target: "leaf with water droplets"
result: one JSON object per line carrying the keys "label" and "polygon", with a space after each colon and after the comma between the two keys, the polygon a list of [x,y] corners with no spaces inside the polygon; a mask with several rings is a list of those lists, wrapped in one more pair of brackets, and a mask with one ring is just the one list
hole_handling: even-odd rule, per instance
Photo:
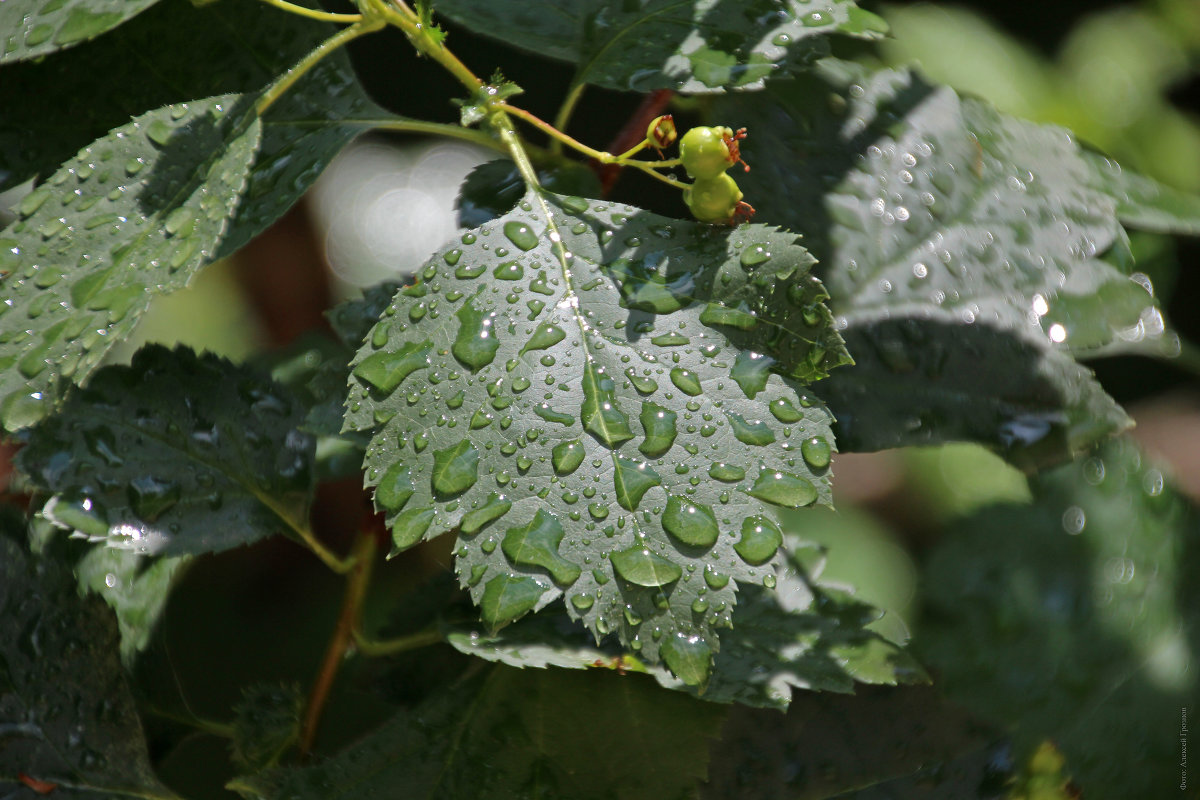
{"label": "leaf with water droplets", "polygon": [[606,670],[519,670],[492,664],[487,669],[424,697],[414,708],[401,712],[342,751],[312,766],[278,768],[234,780],[229,786],[249,799],[335,800],[351,785],[358,796],[390,797],[402,786],[405,796],[449,798],[483,797],[498,798],[538,797],[547,800],[648,800],[693,796],[704,776],[710,745],[725,715],[721,707],[663,690],[643,676],[615,674]]}
{"label": "leaf with water droplets", "polygon": [[833,2],[805,0],[742,0],[735,7],[713,0],[656,0],[635,4],[609,2],[598,4],[584,0],[532,0],[515,5],[480,0],[439,0],[437,10],[477,33],[542,55],[576,64],[575,82],[642,92],[664,88],[689,93],[709,93],[731,88],[760,89],[766,79],[794,74],[828,51],[827,35],[840,34],[871,39],[882,37],[887,27],[881,18],[844,0]]}
{"label": "leaf with water droplets", "polygon": [[38,58],[97,37],[153,5],[158,0],[7,0],[0,8],[0,64]]}
{"label": "leaf with water droplets", "polygon": [[75,579],[58,549],[39,557],[26,550],[26,530],[16,509],[0,507],[0,790],[5,797],[28,798],[36,796],[20,779],[21,774],[42,782],[64,785],[54,793],[73,798],[143,797],[168,799],[175,796],[154,776],[134,699],[126,682],[127,675],[118,657],[118,632],[112,613],[97,596],[80,597]]}
{"label": "leaf with water droplets", "polygon": [[42,512],[49,520],[109,545],[141,554],[180,555],[216,551],[242,545],[276,532],[305,528],[313,481],[314,439],[298,430],[307,410],[282,387],[215,356],[151,346],[137,352],[131,366],[111,366],[98,371],[86,389],[72,393],[59,413],[28,432],[29,443],[18,456],[18,466],[33,485],[51,495]]}
{"label": "leaf with water droplets", "polygon": [[[730,230],[664,218],[625,205],[551,196],[554,230],[531,194],[508,215],[464,234],[431,258],[415,287],[397,292],[353,362],[345,429],[371,433],[364,466],[398,550],[458,528],[456,570],[491,625],[499,627],[557,599],[599,639],[609,634],[653,664],[663,642],[687,642],[689,657],[676,660],[694,678],[696,653],[719,651],[718,629],[729,624],[739,582],[759,584],[773,576],[777,555],[743,543],[743,522],[761,515],[766,504],[795,507],[829,502],[829,458],[804,457],[804,442],[833,442],[829,414],[803,384],[766,371],[749,371],[737,357],[740,341],[792,352],[807,378],[819,377],[845,359],[806,253],[789,233],[756,225]],[[498,266],[524,277],[512,282],[492,276]],[[544,301],[532,315],[524,299],[531,295]],[[737,309],[739,315],[712,315],[713,307]],[[396,370],[390,364],[415,362],[421,368]],[[415,318],[407,312],[420,303],[428,312]],[[723,575],[723,582],[703,579],[707,572]],[[708,476],[718,462],[721,483]],[[790,287],[803,286],[798,304]]]}
{"label": "leaf with water droplets", "polygon": [[1161,233],[1172,233],[1200,236],[1200,196],[1164,185],[1150,178],[1124,168],[1113,160],[1093,151],[1083,150],[1081,155],[1091,168],[1090,182],[1095,188],[1116,200],[1116,212],[1121,222],[1128,227]]}
{"label": "leaf with water droplets", "polygon": [[[832,60],[796,82],[771,88],[759,103],[725,100],[720,115],[746,123],[778,161],[739,179],[763,218],[795,227],[820,260],[840,327],[858,364],[834,375],[826,389],[843,449],[865,450],[963,438],[989,443],[1016,461],[1033,464],[1069,455],[1130,424],[1126,416],[1075,358],[1147,349],[1166,331],[1146,280],[1134,280],[1118,185],[1099,181],[1095,157],[1083,151],[1067,131],[1017,120],[905,71],[878,71]],[[828,113],[830,95],[836,98],[836,113]],[[788,356],[764,350],[787,365]]]}
{"label": "leaf with water droplets", "polygon": [[[1200,513],[1132,441],[1118,438],[1075,462],[1031,479],[1032,501],[994,505],[950,524],[929,556],[922,580],[928,612],[922,619],[919,654],[937,672],[948,697],[1014,734],[1014,747],[1025,751],[1050,738],[1062,749],[1084,796],[1111,799],[1156,796],[1164,776],[1178,775],[1179,743],[1173,736],[1162,742],[1152,733],[1161,726],[1177,732],[1182,708],[1200,696],[1196,631],[1200,630],[1200,605],[1196,604],[1195,579],[1200,531]],[[1137,742],[1141,769],[1129,770],[1124,762],[1131,739]]]}

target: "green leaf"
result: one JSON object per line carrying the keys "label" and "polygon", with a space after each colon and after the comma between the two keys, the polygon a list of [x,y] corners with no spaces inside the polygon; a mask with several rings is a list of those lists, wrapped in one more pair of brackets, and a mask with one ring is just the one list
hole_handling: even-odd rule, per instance
{"label": "green leaf", "polygon": [[0,8],[0,31],[4,31],[4,43],[0,50],[0,64],[40,57],[99,36],[153,5],[158,0],[7,0]]}
{"label": "green leaf", "polygon": [[641,677],[589,674],[560,670],[514,670],[497,666],[478,676],[442,690],[413,709],[401,713],[340,754],[310,767],[274,770],[234,781],[230,786],[247,798],[313,800],[346,796],[392,796],[400,786],[406,796],[436,798],[489,797],[536,797],[548,800],[602,800],[690,796],[705,775],[709,742],[723,719],[722,708],[662,690]]}
{"label": "green leaf", "polygon": [[[1115,441],[1088,458],[1033,479],[1033,505],[998,505],[958,522],[930,556],[923,578],[927,606],[915,644],[949,696],[988,719],[1012,728],[1020,750],[1027,753],[1048,737],[1058,745],[1086,798],[1154,797],[1178,786],[1180,708],[1191,705],[1200,689],[1196,671],[1200,606],[1195,600],[1194,577],[1200,551],[1200,516],[1129,441]],[[1137,742],[1138,769],[1128,768],[1129,742]]]}
{"label": "green leaf", "polygon": [[1117,214],[1123,224],[1133,228],[1162,233],[1175,233],[1200,236],[1200,196],[1166,186],[1148,177],[1124,169],[1114,161],[1098,153],[1085,150],[1082,155],[1092,167],[1092,185],[1117,201]]}
{"label": "green leaf", "polygon": [[[351,90],[343,102],[331,103],[326,98],[357,87],[341,60],[315,69],[272,110],[267,128],[253,110],[254,94],[229,95],[153,110],[89,146],[20,204],[21,219],[0,234],[0,270],[12,304],[0,307],[0,424],[12,431],[34,423],[55,405],[69,380],[81,381],[98,364],[112,343],[128,335],[154,295],[181,289],[204,264],[237,248],[285,210],[359,127],[338,117],[360,104],[361,94]],[[288,125],[286,114],[300,115],[305,124]]]}
{"label": "green leaf", "polygon": [[147,558],[130,551],[99,545],[90,549],[73,567],[81,587],[101,597],[115,612],[120,632],[122,661],[127,665],[132,664],[138,652],[146,648],[165,609],[171,588],[190,560],[186,557],[164,558]]}
{"label": "green leaf", "polygon": [[[262,3],[216,3],[198,6],[190,2],[161,2],[105,36],[50,58],[0,67],[0,107],[22,109],[21,115],[0,115],[0,189],[13,187],[34,176],[45,178],[90,143],[139,115],[175,103],[226,94],[256,93],[334,32],[334,27],[289,14]],[[316,76],[306,76],[271,111],[272,122],[288,119],[329,122],[331,113],[349,120],[381,115],[354,81],[344,56],[335,53],[315,68]],[[323,124],[292,131],[293,126],[270,125],[264,135],[263,151],[271,153],[281,148],[270,144],[278,136],[284,141],[302,136],[316,145],[328,128]],[[290,193],[290,182],[314,164],[283,166],[283,175],[274,174],[280,194]],[[313,148],[311,157],[321,159],[323,148]],[[278,158],[259,159],[266,167]]]}
{"label": "green leaf", "polygon": [[[468,228],[478,227],[512,210],[523,197],[526,191],[524,180],[515,164],[507,159],[495,159],[484,163],[473,169],[463,182],[456,203],[459,227]],[[601,194],[601,186],[595,172],[585,165],[574,161],[568,161],[561,164],[539,169],[537,173],[540,185],[556,194],[591,197]]]}
{"label": "green leaf", "polygon": [[29,443],[18,456],[18,465],[35,486],[53,495],[42,512],[51,521],[114,547],[139,553],[172,556],[217,551],[249,543],[286,528],[305,529],[312,488],[313,439],[298,430],[306,411],[277,385],[215,356],[153,345],[138,352],[131,366],[109,366],[98,372],[87,388],[71,394],[60,413],[29,432]]}
{"label": "green leaf", "polygon": [[[728,625],[738,582],[760,583],[774,574],[775,551],[747,559],[738,549],[743,522],[764,509],[755,498],[790,507],[829,502],[828,460],[807,464],[800,445],[809,440],[830,447],[829,414],[802,386],[768,373],[774,359],[759,357],[756,381],[738,373],[739,343],[784,341],[807,378],[819,377],[846,357],[808,270],[812,261],[790,234],[761,226],[727,229],[668,219],[626,206],[551,196],[556,228],[551,231],[532,194],[513,213],[465,234],[426,263],[417,285],[400,291],[354,361],[346,429],[373,431],[364,466],[399,550],[462,526],[456,553],[459,576],[495,628],[560,597],[598,638],[611,633],[650,662],[657,661],[661,643],[695,638],[716,653],[716,628]],[[691,608],[702,595],[710,605],[705,614]],[[705,568],[722,576],[706,584]]]}
{"label": "green leaf", "polygon": [[298,685],[255,684],[243,690],[243,700],[235,707],[234,735],[231,745],[233,759],[242,770],[253,772],[270,767],[286,749],[298,740],[304,701]]}
{"label": "green leaf", "polygon": [[[460,652],[516,667],[603,668],[651,674],[663,687],[688,691],[705,700],[721,703],[736,702],[752,706],[787,708],[795,696],[793,690],[852,692],[855,682],[883,684],[912,683],[928,680],[913,658],[865,627],[880,616],[878,611],[835,588],[818,582],[824,559],[814,546],[788,542],[786,566],[779,570],[775,587],[743,586],[731,616],[732,630],[721,634],[722,649],[715,656],[711,679],[690,682],[674,676],[666,668],[647,663],[610,641],[596,645],[582,630],[569,626],[565,617],[546,612],[519,621],[493,634],[467,626],[448,630],[447,641]],[[710,602],[702,596],[693,608],[702,614]],[[770,529],[774,524],[760,517],[754,527]]]}
{"label": "green leaf", "polygon": [[56,798],[174,798],[173,794],[157,780],[151,768],[138,714],[117,653],[117,629],[111,613],[97,597],[79,597],[74,576],[58,562],[34,558],[24,546],[25,532],[16,515],[6,508],[0,521],[0,793],[15,800],[30,800],[38,796],[19,779],[21,775],[57,785]]}
{"label": "green leaf", "polygon": [[[1127,240],[1118,220],[1116,198],[1095,187],[1095,169],[1067,131],[1008,118],[983,103],[926,83],[912,72],[869,72],[843,62],[824,62],[821,72],[790,83],[776,83],[759,105],[732,98],[719,106],[720,116],[750,127],[743,153],[756,168],[741,181],[748,201],[759,209],[759,218],[795,228],[821,263],[840,327],[860,364],[831,380],[840,441],[846,449],[872,449],[970,436],[994,443],[1016,437],[1022,447],[1057,437],[1069,453],[1127,425],[1127,419],[1072,356],[1136,350],[1164,331],[1161,316],[1144,284],[1131,279]],[[776,158],[774,163],[756,162],[753,153],[758,146]],[[983,360],[966,381],[959,372],[970,360]]]}
{"label": "green leaf", "polygon": [[745,0],[735,3],[718,0],[652,0],[636,4],[582,0],[533,0],[517,4],[475,0],[439,0],[438,11],[475,32],[532,52],[576,64],[575,83],[642,92],[664,88],[689,93],[709,93],[733,88],[760,89],[768,77],[781,77],[801,70],[829,50],[825,35],[839,33],[866,38],[879,38],[887,28],[882,19],[848,2],[828,2],[821,0]]}

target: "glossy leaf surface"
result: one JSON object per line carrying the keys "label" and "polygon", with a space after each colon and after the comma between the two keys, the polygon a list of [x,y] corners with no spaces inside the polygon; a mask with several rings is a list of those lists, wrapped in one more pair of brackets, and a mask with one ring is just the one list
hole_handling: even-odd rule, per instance
{"label": "glossy leaf surface", "polygon": [[0,8],[0,64],[40,57],[97,37],[154,4],[158,0],[7,0]]}
{"label": "glossy leaf surface", "polygon": [[53,495],[43,512],[52,522],[113,546],[138,553],[172,556],[217,551],[249,543],[289,528],[305,527],[312,488],[313,438],[298,430],[306,410],[278,385],[211,355],[197,356],[188,350],[151,346],[139,351],[131,367],[113,366],[99,371],[87,388],[73,393],[60,413],[34,429],[18,460],[21,468],[39,488]]}
{"label": "glossy leaf surface", "polygon": [[828,413],[804,388],[769,372],[773,358],[731,346],[736,342],[787,340],[787,349],[806,378],[819,377],[845,357],[822,302],[823,288],[807,274],[811,260],[792,235],[757,225],[731,230],[663,218],[630,207],[572,198],[555,199],[551,227],[531,194],[514,212],[469,233],[431,258],[414,286],[399,291],[353,363],[347,428],[374,431],[364,467],[399,549],[458,528],[457,570],[494,629],[558,598],[599,637],[611,633],[653,662],[668,643],[718,649],[714,629],[727,625],[737,583],[773,580],[779,540],[760,539],[745,553],[743,526],[753,525],[768,503],[793,508],[829,501],[828,462],[810,467],[801,451],[806,440],[832,447]]}
{"label": "glossy leaf surface", "polygon": [[25,547],[25,532],[16,514],[6,507],[0,520],[0,772],[0,793],[13,800],[34,800],[38,795],[21,776],[53,787],[56,798],[171,798],[175,795],[159,783],[151,769],[141,725],[118,655],[117,627],[109,610],[98,597],[80,598],[74,576],[59,563],[34,557]]}
{"label": "glossy leaf surface", "polygon": [[517,670],[495,666],[432,697],[410,711],[401,713],[330,760],[308,767],[276,770],[237,780],[230,786],[248,798],[308,800],[341,797],[347,790],[361,796],[392,794],[401,786],[407,796],[434,798],[489,797],[535,797],[553,800],[684,797],[705,776],[709,742],[723,718],[723,709],[675,693],[665,692],[641,676],[620,676],[557,670]]}
{"label": "glossy leaf surface", "polygon": [[[1041,448],[1061,457],[1127,425],[1127,420],[1085,370],[1073,365],[1070,357],[1133,348],[1163,333],[1163,321],[1144,282],[1135,281],[1116,198],[1097,186],[1096,167],[1065,130],[1019,121],[907,72],[871,72],[839,62],[825,62],[819,74],[775,86],[759,105],[730,99],[720,113],[751,128],[743,152],[753,164],[755,147],[772,154],[776,164],[757,165],[741,184],[762,218],[800,230],[820,262],[842,330],[861,364],[830,381],[841,444],[848,449],[871,449],[969,436],[1009,449]],[[972,358],[987,365],[965,381],[961,368]]]}
{"label": "glossy leaf surface", "polygon": [[655,0],[643,3],[535,0],[518,4],[495,3],[488,0],[441,0],[435,8],[473,31],[545,56],[576,64],[575,82],[641,92],[665,88],[690,93],[706,93],[728,89],[761,89],[767,77],[778,77],[800,70],[829,50],[824,37],[832,32],[877,39],[887,28],[880,18],[850,3],[821,0]]}

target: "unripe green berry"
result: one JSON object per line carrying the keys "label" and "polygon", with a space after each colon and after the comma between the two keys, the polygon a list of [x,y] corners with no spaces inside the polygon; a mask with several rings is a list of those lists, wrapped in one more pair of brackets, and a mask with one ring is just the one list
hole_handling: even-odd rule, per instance
{"label": "unripe green berry", "polygon": [[716,127],[693,127],[680,140],[679,150],[682,163],[689,176],[697,180],[711,179],[725,172],[735,161],[731,156],[727,138],[731,140],[735,133],[727,127],[718,126]]}
{"label": "unripe green berry", "polygon": [[716,177],[705,179],[698,178],[695,182],[684,189],[683,197],[694,217],[700,221],[712,223],[724,223],[732,220],[743,195],[734,179],[722,170]]}

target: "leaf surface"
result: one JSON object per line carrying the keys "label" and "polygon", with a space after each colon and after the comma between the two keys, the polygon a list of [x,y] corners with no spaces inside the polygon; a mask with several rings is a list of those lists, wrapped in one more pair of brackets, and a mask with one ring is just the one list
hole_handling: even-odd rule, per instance
{"label": "leaf surface", "polygon": [[35,558],[26,550],[24,529],[15,515],[5,508],[0,529],[0,793],[13,800],[34,800],[38,795],[20,776],[55,785],[55,797],[89,798],[171,798],[175,796],[157,780],[151,769],[141,725],[118,655],[118,633],[111,612],[98,597],[79,597],[74,576],[57,562]]}
{"label": "leaf surface", "polygon": [[342,753],[322,763],[299,769],[276,770],[234,781],[231,786],[247,798],[314,800],[347,796],[391,796],[402,786],[406,797],[437,798],[488,797],[533,797],[568,800],[686,797],[705,776],[709,741],[724,716],[722,708],[675,693],[665,692],[639,676],[596,675],[562,670],[514,670],[497,666],[475,678],[442,690],[411,711],[403,712]]}
{"label": "leaf surface", "polygon": [[132,664],[137,654],[147,647],[165,608],[173,584],[183,573],[189,560],[185,557],[148,558],[127,550],[98,545],[89,550],[73,567],[81,587],[101,597],[114,610],[120,631],[122,660],[127,665]]}
{"label": "leaf surface", "polygon": [[1092,166],[1093,186],[1116,199],[1118,216],[1125,225],[1139,229],[1163,233],[1174,233],[1200,236],[1200,197],[1162,184],[1151,178],[1124,169],[1116,162],[1098,153],[1084,150],[1083,156]]}
{"label": "leaf surface", "polygon": [[[1033,504],[995,506],[954,523],[925,566],[926,605],[914,648],[939,675],[946,694],[986,718],[1013,729],[1020,753],[1029,753],[1046,737],[1058,744],[1084,796],[1099,798],[1153,797],[1177,790],[1180,710],[1197,697],[1200,614],[1192,580],[1200,560],[1200,516],[1129,441],[1116,440],[1085,459],[1032,479]],[[1128,769],[1129,742],[1136,742],[1139,769]]]}
{"label": "leaf surface", "polygon": [[[1126,426],[1129,421],[1073,357],[1134,350],[1163,332],[1162,318],[1144,284],[1135,281],[1116,198],[1097,186],[1096,167],[1066,131],[1016,120],[908,72],[871,72],[832,60],[804,79],[775,85],[756,106],[733,98],[720,105],[721,117],[751,128],[742,152],[755,168],[741,181],[747,197],[765,219],[804,233],[834,299],[834,311],[859,365],[834,376],[829,385],[843,448],[872,449],[972,435],[1012,449],[1039,448],[1059,457]],[[966,380],[959,370],[971,359],[990,359]],[[777,161],[757,162],[753,151],[760,146]]]}
{"label": "leaf surface", "polygon": [[[378,507],[385,511],[398,549],[458,528],[457,571],[493,629],[557,598],[598,637],[613,633],[653,662],[664,647],[716,651],[715,627],[727,625],[737,583],[768,580],[781,538],[752,531],[767,502],[794,508],[829,501],[830,415],[804,388],[769,372],[774,359],[732,344],[784,340],[808,380],[821,376],[846,357],[821,301],[824,289],[807,273],[812,261],[790,234],[755,225],[731,231],[664,218],[630,207],[572,198],[555,199],[552,228],[531,195],[512,212],[434,254],[416,284],[398,293],[354,361],[346,428],[374,433],[364,464]],[[703,597],[707,611],[692,610]]]}
{"label": "leaf surface", "polygon": [[664,88],[689,93],[708,93],[730,89],[760,89],[767,78],[798,72],[829,49],[824,37],[832,32],[877,39],[887,29],[883,20],[851,3],[814,0],[657,0],[633,4],[606,0],[535,0],[512,5],[481,0],[440,0],[435,9],[475,32],[536,53],[576,64],[575,83],[642,92]]}
{"label": "leaf surface", "polygon": [[99,36],[154,4],[158,0],[8,0],[0,6],[0,29],[3,33],[3,44],[0,48],[0,64],[41,57]]}
{"label": "leaf surface", "polygon": [[222,550],[249,543],[286,528],[305,528],[312,489],[313,439],[298,429],[306,410],[280,387],[209,353],[198,357],[189,350],[150,346],[138,352],[131,366],[109,366],[98,372],[87,388],[73,393],[59,413],[32,430],[17,463],[33,484],[52,495],[43,512],[49,520],[112,546],[142,554],[176,556]]}

